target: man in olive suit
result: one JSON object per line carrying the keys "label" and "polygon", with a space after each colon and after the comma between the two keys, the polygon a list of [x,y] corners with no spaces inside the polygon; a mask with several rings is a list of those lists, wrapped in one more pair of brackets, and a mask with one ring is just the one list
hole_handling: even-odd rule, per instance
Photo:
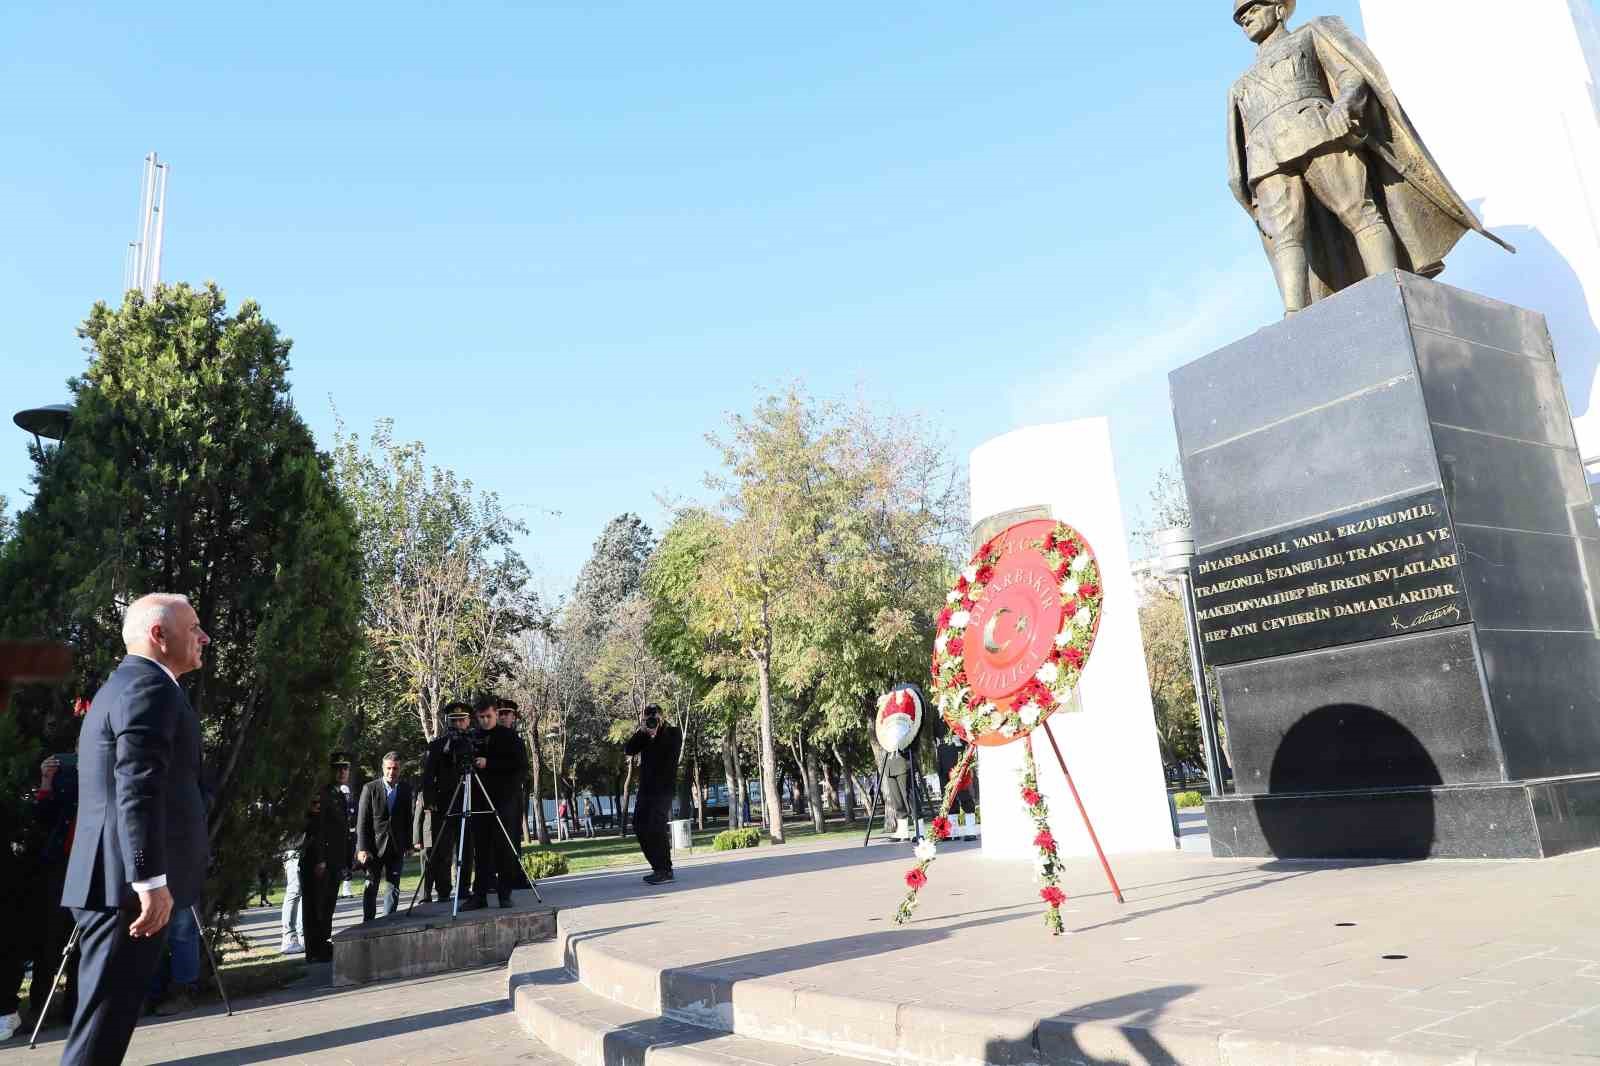
{"label": "man in olive suit", "polygon": [[123,1060],[147,990],[161,960],[171,914],[194,904],[201,893],[208,861],[208,833],[200,784],[201,736],[198,717],[176,679],[198,668],[209,639],[186,597],[156,593],[137,599],[124,613],[123,636],[128,655],[100,689],[84,719],[79,736],[79,812],[61,902],[72,911],[80,933],[79,999],[61,1062],[73,1066],[94,1066]]}

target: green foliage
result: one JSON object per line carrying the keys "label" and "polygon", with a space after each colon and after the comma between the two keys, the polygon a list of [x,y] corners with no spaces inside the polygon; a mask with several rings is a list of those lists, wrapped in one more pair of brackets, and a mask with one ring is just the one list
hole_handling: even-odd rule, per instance
{"label": "green foliage", "polygon": [[229,314],[221,290],[163,286],[150,301],[133,291],[117,310],[97,303],[80,330],[91,356],[83,376],[68,382],[76,408],[71,430],[59,447],[34,452],[36,492],[0,553],[0,636],[63,639],[75,647],[75,675],[63,689],[25,689],[14,703],[23,745],[70,750],[79,725],[69,711],[72,696],[91,695],[123,656],[120,605],[149,590],[187,594],[213,640],[202,669],[183,682],[202,722],[206,769],[214,792],[209,826],[215,859],[205,898],[225,914],[243,904],[261,858],[275,851],[303,813],[302,798],[321,775],[359,634],[360,560],[354,519],[332,484],[330,464],[293,408],[288,394],[289,343],[251,301]]}
{"label": "green foliage", "polygon": [[365,447],[355,433],[337,432],[334,470],[342,493],[356,514],[364,578],[361,641],[357,661],[359,682],[346,715],[343,743],[354,751],[358,764],[376,770],[380,755],[387,750],[417,751],[442,728],[438,717],[444,703],[486,687],[508,672],[505,635],[525,629],[538,607],[526,590],[528,567],[510,545],[525,527],[505,514],[495,494],[482,492],[450,470],[430,466],[421,442],[396,442],[390,421],[379,420]]}
{"label": "green foliage", "polygon": [[1176,794],[1174,798],[1175,805],[1180,809],[1200,808],[1204,806],[1204,797],[1198,791],[1187,791]]}
{"label": "green foliage", "polygon": [[724,851],[758,847],[761,842],[760,830],[753,827],[726,830],[719,833],[713,838],[712,846],[715,851]]}
{"label": "green foliage", "polygon": [[536,849],[524,853],[521,858],[522,866],[530,880],[539,880],[567,874],[570,870],[570,864],[567,856],[559,850]]}
{"label": "green foliage", "polygon": [[1175,595],[1152,589],[1139,611],[1139,616],[1162,759],[1169,768],[1184,762],[1197,763],[1203,760],[1198,704],[1193,682],[1186,621],[1181,600]]}

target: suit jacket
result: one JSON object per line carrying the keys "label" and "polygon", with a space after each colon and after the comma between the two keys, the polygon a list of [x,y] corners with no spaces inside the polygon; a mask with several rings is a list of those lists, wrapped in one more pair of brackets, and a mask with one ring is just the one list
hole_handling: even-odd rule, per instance
{"label": "suit jacket", "polygon": [[63,906],[90,909],[114,909],[136,898],[130,883],[165,875],[176,908],[185,908],[199,899],[208,862],[208,835],[200,783],[201,743],[198,718],[180,687],[153,661],[130,654],[98,691],[82,724],[77,749],[79,764],[79,812],[62,898]]}
{"label": "suit jacket", "polygon": [[504,816],[514,811],[528,767],[525,749],[516,735],[511,730],[497,726],[485,735],[481,751],[486,765],[478,771],[478,776],[498,813]]}
{"label": "suit jacket", "polygon": [[412,795],[410,785],[404,781],[397,782],[394,810],[392,815],[388,809],[386,785],[380,777],[368,782],[360,793],[357,820],[357,851],[367,851],[369,858],[402,856],[411,849]]}

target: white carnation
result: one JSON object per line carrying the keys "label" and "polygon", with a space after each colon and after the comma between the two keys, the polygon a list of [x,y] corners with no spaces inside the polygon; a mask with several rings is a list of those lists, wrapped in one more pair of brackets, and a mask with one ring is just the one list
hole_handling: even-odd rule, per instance
{"label": "white carnation", "polygon": [[962,595],[959,591],[952,590],[947,595],[947,602],[952,603],[958,603],[962,599]]}
{"label": "white carnation", "polygon": [[914,853],[918,861],[929,861],[935,858],[937,850],[935,843],[932,840],[924,839],[915,846]]}
{"label": "white carnation", "polygon": [[1065,647],[1071,642],[1071,636],[1066,630],[1057,633],[1053,641],[1057,647]]}
{"label": "white carnation", "polygon": [[1019,728],[1013,719],[1008,718],[1000,727],[999,732],[1004,736],[1009,738],[1015,736]]}
{"label": "white carnation", "polygon": [[1020,710],[1020,715],[1022,722],[1026,725],[1031,727],[1037,723],[1040,717],[1041,709],[1036,703],[1030,701],[1022,706]]}
{"label": "white carnation", "polygon": [[1073,560],[1071,564],[1071,571],[1075,574],[1079,574],[1087,568],[1091,561],[1088,555],[1084,553],[1079,553]]}
{"label": "white carnation", "polygon": [[984,716],[989,716],[995,714],[999,708],[992,702],[985,702],[980,708],[980,714]]}
{"label": "white carnation", "polygon": [[951,617],[949,625],[951,629],[964,629],[970,621],[970,612],[963,610],[954,613]]}
{"label": "white carnation", "polygon": [[1087,608],[1081,608],[1073,617],[1071,621],[1074,626],[1081,627],[1088,627],[1091,621],[1091,611]]}
{"label": "white carnation", "polygon": [[1059,668],[1053,663],[1047,662],[1040,667],[1036,673],[1036,678],[1042,683],[1048,686],[1053,686],[1057,681],[1059,677]]}
{"label": "white carnation", "polygon": [[1076,596],[1079,589],[1079,581],[1074,577],[1070,576],[1062,582],[1060,587],[1063,594],[1070,596]]}
{"label": "white carnation", "polygon": [[941,633],[936,639],[934,647],[937,653],[942,654],[946,651],[947,643],[947,636]]}
{"label": "white carnation", "polygon": [[969,584],[976,581],[978,569],[976,566],[970,566],[962,571],[962,575]]}

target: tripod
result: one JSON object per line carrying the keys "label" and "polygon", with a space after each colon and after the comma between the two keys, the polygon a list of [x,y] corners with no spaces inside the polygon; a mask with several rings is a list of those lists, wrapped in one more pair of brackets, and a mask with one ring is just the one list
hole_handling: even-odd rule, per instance
{"label": "tripod", "polygon": [[[459,819],[457,846],[453,864],[452,919],[458,915],[460,907],[461,868],[464,855],[466,835],[470,830],[472,816],[488,816],[493,818],[513,858],[513,865],[517,865],[520,858],[518,849],[510,837],[473,765],[469,763],[446,809],[445,824],[451,819]],[[484,808],[473,809],[473,785],[483,797]],[[407,908],[409,914],[426,879],[425,871]],[[528,878],[529,885],[540,904],[544,902],[535,880]],[[432,848],[424,851],[424,862],[432,861]],[[459,798],[461,804],[460,809],[454,809]]]}
{"label": "tripod", "polygon": [[[72,954],[77,949],[83,928],[76,924],[62,953],[62,957],[54,978],[50,985],[44,1005],[40,1010],[29,1043],[30,1050],[36,1048],[38,1035],[48,1014],[49,1007]],[[228,1016],[233,1016],[214,955],[204,933],[196,908],[191,904],[189,910],[195,921],[197,931],[211,965],[220,996]]]}
{"label": "tripod", "polygon": [[[909,813],[912,827],[911,843],[921,841],[921,826],[923,786],[919,783],[916,762],[916,747],[914,743],[904,749],[908,767],[907,800],[911,809]],[[883,798],[883,785],[886,777],[887,763],[893,753],[886,750],[881,764],[876,786],[869,796],[868,823],[863,845],[868,847],[872,835],[877,801]],[[886,801],[884,802],[886,832],[887,832]]]}

